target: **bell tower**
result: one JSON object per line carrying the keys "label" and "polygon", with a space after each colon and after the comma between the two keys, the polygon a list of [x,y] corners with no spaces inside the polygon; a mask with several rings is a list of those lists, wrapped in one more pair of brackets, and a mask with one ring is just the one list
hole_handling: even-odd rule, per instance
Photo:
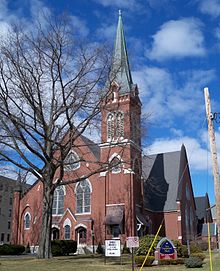
{"label": "bell tower", "polygon": [[[126,236],[137,235],[136,224],[136,211],[140,212],[143,205],[142,185],[141,174],[142,165],[141,150],[141,104],[137,85],[133,83],[129,63],[124,33],[122,19],[121,11],[119,11],[117,30],[111,69],[109,79],[106,83],[106,89],[107,97],[101,108],[102,121],[101,136],[101,161],[108,163],[108,169],[102,176],[105,180],[105,188],[106,224],[110,221],[120,224],[120,232]],[[123,222],[113,218],[114,214],[123,213]],[[111,227],[116,225],[106,225]]]}

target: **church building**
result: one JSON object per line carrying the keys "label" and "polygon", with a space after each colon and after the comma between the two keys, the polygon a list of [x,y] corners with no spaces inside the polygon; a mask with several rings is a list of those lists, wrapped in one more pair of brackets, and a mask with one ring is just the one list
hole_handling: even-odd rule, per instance
{"label": "church building", "polygon": [[[101,107],[101,116],[102,120],[101,131],[101,144],[97,145],[89,139],[83,136],[77,139],[80,147],[71,150],[66,158],[69,163],[65,169],[68,180],[74,174],[82,176],[89,171],[94,164],[108,160],[110,165],[109,170],[92,175],[87,179],[74,184],[62,185],[55,190],[53,206],[52,239],[69,239],[76,240],[78,244],[92,249],[100,243],[104,244],[105,239],[120,238],[123,244],[128,236],[142,236],[148,233],[154,233],[159,223],[156,214],[160,213],[161,222],[164,209],[155,210],[156,206],[152,205],[154,199],[153,194],[156,190],[150,189],[151,196],[147,197],[148,185],[150,172],[143,174],[141,143],[141,103],[137,85],[133,83],[128,58],[124,34],[121,13],[119,17],[111,70],[112,81],[110,86],[112,95]],[[42,184],[37,180],[23,196],[18,190],[14,194],[14,200],[12,234],[12,243],[21,244],[37,247],[39,243],[39,236],[42,213]],[[177,201],[176,210],[168,210],[168,214],[174,211],[176,215],[171,219],[174,226],[185,222],[181,220],[181,198],[177,199],[173,193],[172,200]],[[195,210],[190,175],[186,179],[189,183],[189,199],[192,203],[192,210],[190,214],[194,223]],[[172,235],[176,239],[182,240],[183,233],[179,232]],[[91,161],[91,163],[81,161],[82,156],[86,156],[86,161]],[[179,174],[174,181],[178,186]],[[80,162],[71,165],[71,161],[79,161]],[[158,188],[164,189],[157,182]],[[192,232],[196,228],[193,223]],[[166,235],[165,227],[162,234]],[[151,182],[155,178],[151,176]],[[166,201],[170,198],[162,198]],[[105,88],[109,88],[108,83]],[[156,173],[155,177],[160,176]],[[181,231],[181,227],[177,228]]]}

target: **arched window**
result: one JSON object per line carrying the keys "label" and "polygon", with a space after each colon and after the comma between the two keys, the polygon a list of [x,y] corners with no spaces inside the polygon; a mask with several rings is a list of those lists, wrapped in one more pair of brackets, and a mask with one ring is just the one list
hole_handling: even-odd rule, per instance
{"label": "arched window", "polygon": [[114,138],[114,115],[111,113],[109,113],[107,117],[107,139],[110,140]]}
{"label": "arched window", "polygon": [[110,164],[110,168],[113,174],[114,173],[120,173],[121,171],[121,162],[119,158],[118,157],[114,157],[111,161]]}
{"label": "arched window", "polygon": [[65,225],[64,230],[64,238],[65,240],[69,240],[70,238],[70,229],[71,229],[69,225]]}
{"label": "arched window", "polygon": [[118,112],[116,116],[116,137],[119,138],[123,138],[124,136],[124,114],[122,112]]}
{"label": "arched window", "polygon": [[71,171],[76,169],[80,167],[80,163],[79,160],[80,160],[78,156],[75,152],[72,151],[71,150],[65,159],[64,163],[65,167],[66,172],[67,171]]}
{"label": "arched window", "polygon": [[90,184],[88,180],[83,180],[78,183],[76,189],[76,201],[77,199],[76,206],[76,212],[79,213],[87,213],[91,211],[91,202],[90,204],[91,198],[91,191]]}
{"label": "arched window", "polygon": [[52,213],[54,215],[62,215],[64,210],[64,188],[61,186],[60,186],[56,188],[54,192],[53,204]]}
{"label": "arched window", "polygon": [[31,218],[30,213],[26,213],[24,217],[24,225],[25,229],[30,229],[30,224]]}

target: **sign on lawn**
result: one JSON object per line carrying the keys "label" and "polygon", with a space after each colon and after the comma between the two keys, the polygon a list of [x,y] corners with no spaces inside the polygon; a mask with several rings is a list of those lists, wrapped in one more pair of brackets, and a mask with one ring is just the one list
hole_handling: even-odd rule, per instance
{"label": "sign on lawn", "polygon": [[130,248],[135,248],[139,247],[139,237],[138,236],[135,236],[131,237],[127,237],[127,247]]}
{"label": "sign on lawn", "polygon": [[121,247],[120,240],[118,239],[113,239],[111,240],[105,240],[105,256],[108,257],[120,257],[121,255]]}
{"label": "sign on lawn", "polygon": [[176,249],[173,244],[172,241],[165,237],[166,238],[162,238],[157,245],[157,247],[155,253],[155,258],[156,260],[167,259],[176,259],[177,257],[177,253]]}

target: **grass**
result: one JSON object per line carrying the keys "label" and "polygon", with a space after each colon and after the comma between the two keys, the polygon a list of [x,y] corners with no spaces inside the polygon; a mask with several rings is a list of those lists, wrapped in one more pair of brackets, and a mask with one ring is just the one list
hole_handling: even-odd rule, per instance
{"label": "grass", "polygon": [[[118,258],[115,260],[111,259],[107,259],[106,265],[103,258],[98,256],[97,257],[87,256],[79,256],[59,257],[48,260],[40,260],[33,258],[0,258],[0,270],[3,271],[131,271],[131,257],[126,255],[122,257],[122,264],[120,264],[120,260]],[[142,271],[186,271],[191,269],[186,269],[184,265],[180,265],[176,266],[166,266],[144,267]],[[220,263],[220,255],[216,254],[213,254],[213,271],[219,271]],[[192,270],[209,271],[209,262],[207,257],[202,268],[196,268]],[[135,271],[139,271],[141,267],[135,267]]]}

